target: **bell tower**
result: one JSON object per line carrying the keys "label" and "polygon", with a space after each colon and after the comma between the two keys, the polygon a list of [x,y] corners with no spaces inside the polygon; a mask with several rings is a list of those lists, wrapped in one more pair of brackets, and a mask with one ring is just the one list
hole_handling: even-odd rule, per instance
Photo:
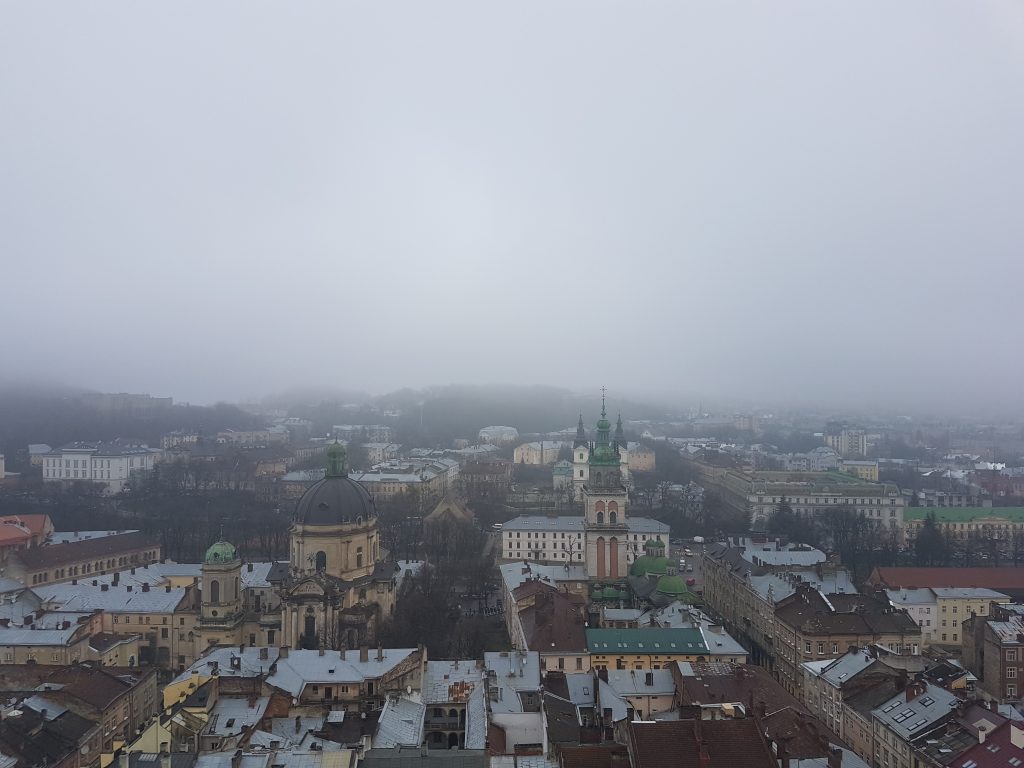
{"label": "bell tower", "polygon": [[241,561],[234,546],[222,538],[207,549],[201,569],[201,583],[202,597],[199,630],[201,648],[211,645],[236,645],[240,643],[243,617],[241,583]]}
{"label": "bell tower", "polygon": [[588,576],[598,579],[622,579],[627,575],[627,562],[628,530],[626,512],[628,496],[621,477],[619,448],[611,439],[611,424],[607,417],[604,388],[602,390],[602,406],[601,417],[597,424],[597,434],[588,459],[588,478],[582,489],[585,513],[584,525],[587,544],[586,557]]}

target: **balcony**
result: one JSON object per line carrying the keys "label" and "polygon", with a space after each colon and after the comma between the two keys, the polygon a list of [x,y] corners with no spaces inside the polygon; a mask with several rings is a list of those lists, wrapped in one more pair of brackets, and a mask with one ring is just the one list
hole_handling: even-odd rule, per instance
{"label": "balcony", "polygon": [[448,717],[442,718],[428,718],[425,722],[425,729],[428,731],[452,731],[463,730],[465,726],[464,722],[457,717],[454,718]]}

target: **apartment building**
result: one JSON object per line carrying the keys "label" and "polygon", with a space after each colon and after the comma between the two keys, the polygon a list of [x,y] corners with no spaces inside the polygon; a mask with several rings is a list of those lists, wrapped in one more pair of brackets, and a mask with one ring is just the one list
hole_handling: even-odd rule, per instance
{"label": "apartment building", "polygon": [[878,644],[899,655],[916,656],[921,652],[921,630],[905,612],[893,608],[883,596],[852,594],[825,594],[807,585],[799,585],[795,594],[779,602],[775,612],[774,660],[777,677],[786,689],[798,697],[802,697],[803,674],[801,665],[806,662],[837,658],[847,653],[850,648]]}
{"label": "apartment building", "polygon": [[1022,691],[1024,687],[1024,606],[997,603],[993,602],[988,607],[988,615],[977,614],[966,619],[963,624],[963,663],[978,677],[978,685],[995,700],[1001,703],[1018,704],[1022,701]]}
{"label": "apartment building", "polygon": [[1024,507],[948,507],[914,507],[906,509],[904,515],[907,540],[914,540],[928,517],[934,517],[937,527],[945,534],[955,539],[962,540],[970,537],[997,538],[1011,542],[1014,536],[1024,530]]}
{"label": "apartment building", "polygon": [[986,615],[990,603],[1010,603],[1011,597],[990,589],[971,587],[937,587],[929,588],[887,590],[886,595],[892,605],[906,611],[908,615],[921,629],[923,646],[946,646],[948,650],[959,651],[963,638],[962,624],[973,614]]}
{"label": "apartment building", "polygon": [[113,494],[123,491],[134,476],[150,471],[160,459],[161,451],[142,444],[115,442],[110,443],[96,442],[78,442],[70,443],[52,451],[42,458],[43,481],[49,483],[83,482],[97,485],[104,493]]}

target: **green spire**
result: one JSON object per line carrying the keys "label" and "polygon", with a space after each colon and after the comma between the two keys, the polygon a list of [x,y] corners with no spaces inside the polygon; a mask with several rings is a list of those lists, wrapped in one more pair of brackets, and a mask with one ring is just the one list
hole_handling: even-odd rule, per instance
{"label": "green spire", "polygon": [[327,448],[327,456],[326,477],[347,477],[347,455],[344,447],[336,441]]}
{"label": "green spire", "polygon": [[601,418],[597,424],[597,433],[593,451],[588,462],[592,465],[599,465],[618,466],[619,462],[618,450],[611,444],[611,425],[607,417],[605,397],[606,389],[602,386],[602,407]]}

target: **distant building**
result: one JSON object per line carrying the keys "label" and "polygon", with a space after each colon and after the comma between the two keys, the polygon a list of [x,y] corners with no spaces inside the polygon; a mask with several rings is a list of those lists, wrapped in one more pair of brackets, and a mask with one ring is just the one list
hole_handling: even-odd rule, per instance
{"label": "distant building", "polygon": [[353,440],[380,443],[394,443],[394,435],[393,430],[390,426],[377,424],[369,425],[340,424],[332,426],[333,437],[346,442]]}
{"label": "distant building", "polygon": [[566,444],[560,441],[541,440],[543,441],[530,442],[517,446],[514,451],[513,460],[515,464],[540,465],[547,465],[554,464],[558,459],[559,453]]}
{"label": "distant building", "polygon": [[873,482],[879,481],[879,473],[878,462],[874,460],[848,460],[844,459],[841,464],[842,471],[855,476],[862,480]]}
{"label": "distant building", "polygon": [[42,467],[43,465],[45,456],[53,450],[51,446],[47,444],[29,444],[28,449],[30,465],[34,467]]}
{"label": "distant building", "polygon": [[117,493],[123,490],[135,476],[152,470],[162,454],[159,449],[152,449],[144,444],[124,443],[116,441],[111,443],[93,442],[76,442],[67,444],[44,455],[42,469],[44,482],[53,483],[84,482],[101,486],[104,493]]}
{"label": "distant building", "polygon": [[507,445],[516,442],[519,438],[519,432],[515,427],[501,426],[489,426],[481,429],[478,434],[478,439],[483,443],[499,445]]}
{"label": "distant building", "polygon": [[844,458],[863,457],[867,455],[869,448],[868,434],[863,429],[856,429],[830,424],[824,435],[824,443],[838,452]]}
{"label": "distant building", "polygon": [[915,539],[928,516],[934,516],[937,527],[944,533],[955,539],[962,540],[972,537],[997,537],[1005,541],[1012,541],[1014,536],[1024,531],[1024,507],[938,507],[934,508],[916,507],[908,507],[904,512],[907,539]]}
{"label": "distant building", "polygon": [[372,442],[361,445],[366,450],[367,458],[371,465],[381,463],[395,458],[398,456],[401,446],[394,443]]}

